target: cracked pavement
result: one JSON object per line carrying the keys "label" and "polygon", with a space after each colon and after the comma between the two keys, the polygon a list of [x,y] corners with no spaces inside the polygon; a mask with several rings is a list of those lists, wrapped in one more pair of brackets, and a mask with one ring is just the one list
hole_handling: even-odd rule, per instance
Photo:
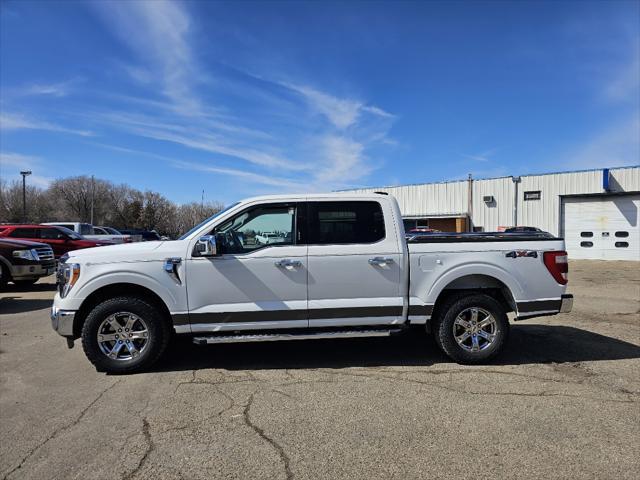
{"label": "cracked pavement", "polygon": [[246,478],[292,479],[385,478],[433,478],[450,479],[480,475],[502,478],[637,478],[640,456],[640,267],[630,262],[573,261],[570,266],[570,292],[576,296],[572,314],[533,319],[513,324],[508,349],[491,365],[468,367],[450,363],[420,331],[396,338],[199,346],[183,341],[174,341],[167,357],[151,372],[126,376],[98,374],[84,356],[79,344],[71,351],[49,326],[48,306],[53,294],[52,284],[45,282],[27,291],[14,289],[0,295],[0,479],[147,478],[175,479]]}

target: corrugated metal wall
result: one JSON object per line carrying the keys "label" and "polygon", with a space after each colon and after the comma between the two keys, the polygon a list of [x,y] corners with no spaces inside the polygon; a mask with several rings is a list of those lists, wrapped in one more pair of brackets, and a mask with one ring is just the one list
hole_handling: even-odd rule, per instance
{"label": "corrugated metal wall", "polygon": [[[474,227],[482,227],[484,231],[496,231],[499,226],[509,226],[513,224],[513,210],[514,188],[513,182],[511,177],[504,177],[495,179],[474,181],[473,198],[472,223]],[[494,196],[494,202],[490,203],[484,202],[483,196]]]}
{"label": "corrugated metal wall", "polygon": [[[534,226],[550,232],[556,235],[560,235],[560,223],[561,195],[605,194],[602,183],[603,175],[602,170],[587,171],[522,176],[518,188],[518,225]],[[466,214],[468,209],[468,182],[464,181],[363,189],[355,191],[362,192],[384,191],[396,197],[403,215],[407,217],[421,217]],[[514,183],[511,177],[499,178],[473,181],[472,224],[487,231],[494,231],[500,226],[513,226],[513,213]],[[625,168],[612,169],[610,187],[612,192],[640,192],[640,167]],[[541,199],[524,201],[524,191],[541,191]],[[494,196],[495,202],[487,204],[482,200],[486,196]]]}
{"label": "corrugated metal wall", "polygon": [[411,185],[395,187],[374,188],[355,190],[357,192],[369,193],[375,191],[382,191],[387,192],[398,200],[403,216],[425,216],[452,215],[462,215],[467,212],[468,184],[466,180],[459,182],[452,182],[429,184]]}

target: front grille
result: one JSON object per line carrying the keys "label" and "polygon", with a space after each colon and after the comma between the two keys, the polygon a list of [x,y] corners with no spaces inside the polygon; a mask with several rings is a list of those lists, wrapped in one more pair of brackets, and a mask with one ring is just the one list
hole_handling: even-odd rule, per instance
{"label": "front grille", "polygon": [[54,258],[53,250],[49,247],[46,247],[42,246],[44,247],[39,247],[35,248],[36,251],[40,260],[53,260]]}
{"label": "front grille", "polygon": [[55,269],[56,264],[54,260],[49,260],[51,261],[47,261],[41,262],[41,264],[42,268],[49,269]]}

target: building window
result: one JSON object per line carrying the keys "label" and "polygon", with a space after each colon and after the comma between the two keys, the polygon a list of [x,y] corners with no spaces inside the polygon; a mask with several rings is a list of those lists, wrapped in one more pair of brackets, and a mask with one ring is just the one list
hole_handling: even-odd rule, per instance
{"label": "building window", "polygon": [[615,236],[620,238],[624,238],[629,236],[629,232],[625,231],[617,231],[615,234]]}
{"label": "building window", "polygon": [[584,241],[580,243],[581,248],[582,247],[587,247],[585,248],[593,247],[593,242],[588,241]]}
{"label": "building window", "polygon": [[615,247],[620,248],[627,248],[629,245],[629,243],[627,242],[615,242]]}
{"label": "building window", "polygon": [[580,236],[583,237],[590,238],[588,237],[593,237],[593,232],[587,231],[583,232],[581,232]]}
{"label": "building window", "polygon": [[525,191],[524,194],[524,199],[525,201],[534,200],[540,200],[541,198],[541,191]]}

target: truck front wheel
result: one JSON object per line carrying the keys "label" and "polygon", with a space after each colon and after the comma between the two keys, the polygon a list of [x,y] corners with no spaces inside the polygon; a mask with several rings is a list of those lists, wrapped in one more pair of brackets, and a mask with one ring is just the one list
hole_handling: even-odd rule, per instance
{"label": "truck front wheel", "polygon": [[453,298],[440,309],[440,318],[436,319],[434,333],[437,337],[437,342],[446,355],[458,363],[469,364],[476,364],[486,362],[500,353],[506,343],[509,330],[508,318],[502,305],[492,297],[484,294],[474,294],[466,296]]}
{"label": "truck front wheel", "polygon": [[98,371],[113,373],[130,373],[146,369],[158,360],[166,348],[170,337],[170,328],[162,312],[155,305],[137,297],[123,296],[106,300],[95,306],[88,315],[82,329],[82,343],[85,354]]}

